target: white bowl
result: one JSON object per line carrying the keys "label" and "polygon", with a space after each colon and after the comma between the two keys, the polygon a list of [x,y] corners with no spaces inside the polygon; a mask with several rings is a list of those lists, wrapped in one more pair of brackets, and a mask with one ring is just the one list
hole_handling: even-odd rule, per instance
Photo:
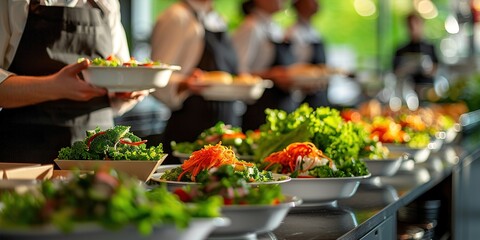
{"label": "white bowl", "polygon": [[370,174],[369,175],[354,177],[325,178],[293,178],[289,181],[282,184],[282,194],[297,196],[302,199],[304,203],[330,203],[337,200],[352,197],[356,191],[361,180],[369,178]]}
{"label": "white bowl", "polygon": [[247,238],[248,236],[253,237],[259,234],[272,231],[279,226],[291,208],[301,204],[302,200],[296,197],[290,196],[286,196],[286,198],[282,203],[275,205],[230,205],[222,207],[222,216],[230,219],[231,223],[230,225],[223,227],[216,228],[209,237],[209,239],[221,238],[222,239],[226,238],[233,239]]}
{"label": "white bowl", "polygon": [[111,168],[137,178],[142,181],[147,181],[158,168],[165,159],[166,157],[166,153],[162,159],[156,161],[154,160],[62,160],[56,159],[54,160],[61,170],[70,170],[75,169],[87,171],[92,171],[106,167]]}
{"label": "white bowl", "polygon": [[266,87],[270,86],[269,80],[262,80],[255,84],[239,84],[235,83],[231,84],[215,83],[209,84],[199,93],[203,98],[207,100],[218,101],[233,101],[237,100],[241,101],[250,102],[248,103],[254,102],[260,98],[263,94]]}
{"label": "white bowl", "polygon": [[95,66],[90,65],[87,69],[81,71],[86,81],[97,86],[106,88],[112,92],[127,92],[165,87],[169,81],[172,72],[181,69],[177,66],[152,66],[148,67],[144,66],[130,67],[117,67]]}
{"label": "white bowl", "polygon": [[96,239],[108,240],[155,239],[201,240],[206,238],[211,231],[217,227],[229,225],[229,220],[224,218],[200,218],[198,219],[193,219],[188,227],[184,229],[180,229],[172,224],[166,224],[162,226],[155,227],[152,234],[145,236],[141,235],[134,226],[130,226],[117,230],[107,230],[97,224],[92,223],[88,224],[78,224],[72,232],[68,233],[62,232],[53,226],[23,228],[15,229],[17,228],[0,229],[0,239],[7,240],[11,239],[20,240],[28,240],[32,239],[41,240],[61,240],[66,239],[73,240]]}
{"label": "white bowl", "polygon": [[369,173],[370,172],[372,177],[383,176],[392,176],[396,174],[404,160],[408,159],[402,156],[400,157],[395,158],[379,159],[366,159],[362,160],[366,163]]}
{"label": "white bowl", "polygon": [[415,160],[416,163],[420,163],[424,162],[428,159],[433,148],[436,144],[432,144],[432,143],[428,146],[424,148],[413,148],[409,147],[405,144],[397,144],[385,143],[382,145],[386,146],[389,150],[391,154],[400,155],[404,153],[408,154],[411,158]]}
{"label": "white bowl", "polygon": [[[164,183],[167,185],[167,189],[170,191],[187,186],[197,185],[200,183],[192,182],[171,181],[161,179],[161,176],[165,173],[163,172],[155,173],[151,176],[151,180],[160,183]],[[274,172],[273,177],[277,180],[265,182],[253,182],[247,183],[251,185],[270,184],[283,184],[291,180],[291,178],[285,175],[279,174],[275,174]]]}

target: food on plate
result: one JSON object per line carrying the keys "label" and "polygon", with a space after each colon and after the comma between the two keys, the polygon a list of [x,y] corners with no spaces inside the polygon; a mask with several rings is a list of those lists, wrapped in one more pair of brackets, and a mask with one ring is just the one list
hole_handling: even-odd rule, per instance
{"label": "food on plate", "polygon": [[60,149],[58,159],[63,160],[159,160],[164,156],[163,147],[162,145],[146,147],[147,140],[143,140],[131,132],[130,131],[130,126],[125,126],[117,125],[112,128],[104,130],[97,128],[86,132],[86,136],[85,140],[73,142],[72,146]]}
{"label": "food on plate", "polygon": [[233,82],[233,78],[231,74],[227,72],[221,71],[204,71],[200,77],[200,78],[203,83],[210,84],[220,84],[218,83],[225,84],[230,84]]}
{"label": "food on plate", "polygon": [[[132,57],[129,61],[125,62],[114,56],[109,56],[106,58],[98,58],[100,57],[95,58],[90,61],[91,65],[95,66],[108,67],[145,67],[162,66],[166,67],[170,65],[167,64],[158,62],[159,61],[154,61],[148,60],[141,62]],[[86,60],[86,58],[81,58],[77,61],[80,62]]]}
{"label": "food on plate", "polygon": [[369,133],[371,138],[384,143],[405,144],[409,147],[414,148],[425,148],[436,136],[440,132],[445,132],[455,127],[455,121],[452,117],[435,110],[429,107],[422,107],[415,111],[411,111],[407,109],[402,109],[396,112],[389,110],[375,111],[376,115],[364,115],[371,107],[360,107],[359,110],[353,109],[348,109],[342,110],[342,116],[346,121],[350,121],[358,123],[364,126]]}
{"label": "food on plate", "polygon": [[197,138],[194,142],[172,142],[171,145],[173,150],[181,153],[190,154],[194,151],[202,149],[205,145],[212,144],[216,144],[220,142],[225,146],[231,147],[236,154],[240,156],[249,156],[253,155],[253,148],[254,144],[257,134],[253,131],[249,131],[245,133],[242,132],[241,128],[235,127],[231,125],[227,125],[222,122],[217,122],[214,126],[203,131]]}
{"label": "food on plate", "polygon": [[208,145],[198,151],[194,151],[188,159],[180,166],[166,171],[161,177],[161,179],[171,181],[194,182],[202,182],[202,180],[209,177],[209,171],[213,168],[217,168],[223,165],[230,165],[234,167],[235,173],[241,175],[247,182],[257,182],[274,181],[273,174],[267,171],[261,171],[256,167],[254,163],[243,161],[238,159],[233,151],[230,147],[224,146],[219,143],[215,145]]}
{"label": "food on plate", "polygon": [[220,215],[221,199],[210,198],[191,206],[186,205],[164,188],[156,188],[148,191],[139,184],[137,180],[107,169],[95,173],[75,174],[65,181],[56,181],[48,180],[41,183],[38,188],[34,188],[24,193],[8,192],[1,195],[2,208],[0,212],[0,225],[4,227],[40,227],[48,225],[52,225],[64,232],[73,231],[78,223],[96,223],[107,229],[113,230],[132,225],[136,226],[140,233],[146,235],[152,232],[153,228],[165,224],[174,224],[180,228],[187,227],[190,221],[195,217],[216,217]]}
{"label": "food on plate", "polygon": [[265,204],[267,205],[280,203],[284,198],[279,184],[258,185],[254,187],[247,182],[242,176],[236,173],[234,166],[230,165],[223,165],[216,168],[212,168],[207,178],[204,178],[200,184],[182,188],[178,188],[174,190],[174,193],[178,195],[181,200],[185,202],[191,202],[204,201],[213,196],[222,196],[224,205],[242,205]]}
{"label": "food on plate", "polygon": [[253,75],[245,73],[244,73],[233,77],[233,83],[236,84],[240,84],[253,85],[258,83],[263,80],[260,77]]}
{"label": "food on plate", "polygon": [[344,168],[338,169],[336,166],[334,161],[327,156],[312,143],[310,142],[304,142],[300,143],[292,143],[282,150],[271,154],[264,159],[265,166],[264,169],[284,174],[288,174],[290,177],[297,178],[312,178],[345,177],[350,177],[354,176],[349,170],[348,168]]}
{"label": "food on plate", "polygon": [[301,142],[311,142],[335,163],[338,170],[344,169],[348,171],[347,175],[352,176],[363,176],[368,174],[368,170],[363,161],[359,160],[365,156],[376,155],[385,155],[385,150],[380,143],[369,138],[367,133],[362,125],[355,123],[345,121],[340,115],[338,110],[327,107],[322,107],[315,109],[308,106],[308,104],[303,104],[293,112],[289,113],[282,110],[272,109],[266,109],[266,123],[260,126],[260,138],[256,141],[257,145],[254,151],[254,157],[256,161],[262,162],[264,158],[275,152],[282,150],[292,143]]}

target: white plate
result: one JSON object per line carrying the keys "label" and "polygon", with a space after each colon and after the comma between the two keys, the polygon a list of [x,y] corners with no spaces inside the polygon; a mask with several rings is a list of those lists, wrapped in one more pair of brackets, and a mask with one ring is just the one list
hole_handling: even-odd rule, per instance
{"label": "white plate", "polygon": [[406,160],[404,157],[397,157],[399,158],[377,159],[366,159],[362,160],[366,163],[369,173],[370,172],[372,177],[383,176],[392,176],[396,174],[396,173],[399,169],[403,161]]}
{"label": "white plate", "polygon": [[361,180],[369,178],[371,174],[363,176],[355,177],[324,178],[293,178],[289,181],[282,184],[282,191],[284,195],[291,195],[296,196],[302,199],[304,203],[327,203],[353,196],[359,185]]}
{"label": "white plate", "polygon": [[209,237],[209,239],[226,239],[224,238],[233,239],[256,239],[256,234],[259,234],[272,231],[279,226],[291,208],[297,206],[303,202],[299,198],[291,196],[286,196],[286,198],[282,203],[275,205],[230,205],[222,207],[222,216],[230,219],[231,223],[229,226],[216,228]]}
{"label": "white plate", "polygon": [[203,98],[207,100],[218,101],[234,101],[236,100],[248,102],[253,102],[259,99],[263,94],[265,89],[270,85],[269,80],[262,80],[255,84],[224,84],[220,83],[216,84],[209,84],[202,90],[200,94]]}
{"label": "white plate", "polygon": [[[151,176],[151,180],[162,183],[166,183],[169,190],[173,190],[177,188],[184,187],[182,186],[194,185],[199,184],[194,182],[189,182],[169,181],[160,179],[160,178],[164,173],[166,171],[180,166],[182,166],[178,164],[174,164],[172,165],[164,165],[157,168],[157,172],[155,173]],[[286,175],[273,173],[274,180],[275,179],[283,179],[281,180],[266,182],[258,182],[248,183],[252,185],[267,184],[284,184],[292,179],[290,177]]]}
{"label": "white plate", "polygon": [[[181,163],[182,163],[186,160],[191,156],[191,154],[183,153],[177,151],[173,151],[172,155],[175,157],[179,158]],[[236,155],[239,160],[251,161],[255,158],[253,156],[249,155]]]}
{"label": "white plate", "polygon": [[[163,172],[157,172],[152,175],[151,180],[161,183],[166,183],[169,191],[173,191],[174,189],[179,188],[186,186],[190,186],[200,184],[195,182],[190,182],[170,181],[161,179],[161,176],[165,173]],[[252,182],[248,183],[251,185],[272,184],[284,184],[293,179],[285,175],[280,174],[276,174],[274,173],[273,175],[274,181],[262,182]],[[277,180],[280,179],[282,180]]]}
{"label": "white plate", "polygon": [[158,66],[144,67],[140,66],[136,67],[116,67],[94,66],[90,65],[87,69],[81,71],[86,81],[97,86],[106,88],[112,92],[127,92],[165,87],[169,80],[173,71],[180,70],[180,67],[176,66]]}
{"label": "white plate", "polygon": [[187,228],[181,230],[172,224],[166,224],[162,226],[155,227],[152,234],[147,236],[140,235],[134,226],[130,226],[117,230],[107,230],[96,224],[78,224],[72,232],[68,233],[64,233],[52,226],[21,228],[17,229],[13,228],[4,229],[0,228],[0,239],[7,240],[11,239],[20,240],[28,240],[32,239],[41,240],[61,240],[66,239],[73,240],[96,239],[114,240],[147,239],[169,239],[192,240],[199,240],[204,239],[217,227],[229,225],[229,220],[224,218],[199,218],[192,220]]}

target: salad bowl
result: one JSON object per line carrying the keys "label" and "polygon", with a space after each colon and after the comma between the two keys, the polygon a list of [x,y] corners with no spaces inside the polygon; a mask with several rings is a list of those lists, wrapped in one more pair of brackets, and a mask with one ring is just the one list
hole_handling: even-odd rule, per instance
{"label": "salad bowl", "polygon": [[221,83],[209,83],[205,88],[200,94],[207,100],[220,101],[233,101],[238,100],[248,102],[254,102],[260,98],[263,94],[265,88],[269,87],[269,83],[264,80],[260,80],[254,84],[238,83],[227,84]]}
{"label": "salad bowl", "polygon": [[409,155],[407,154],[401,154],[401,155],[397,157],[393,156],[383,159],[363,159],[363,160],[366,164],[368,169],[371,174],[372,177],[385,176],[391,176],[395,175],[400,168],[402,162],[409,160]]}
{"label": "salad bowl", "polygon": [[295,207],[301,204],[302,200],[300,198],[292,196],[285,196],[285,200],[278,204],[274,205],[229,205],[223,206],[221,212],[223,217],[230,219],[231,224],[227,226],[217,228],[210,234],[209,239],[223,239],[227,238],[232,239],[256,238],[257,234],[273,231],[280,225],[291,208]]}
{"label": "salad bowl", "polygon": [[91,223],[87,223],[77,224],[73,231],[67,233],[60,230],[51,225],[39,227],[19,228],[0,228],[0,238],[7,240],[11,239],[20,240],[34,239],[39,240],[57,240],[70,239],[74,240],[95,239],[115,240],[146,239],[168,239],[191,240],[199,240],[204,239],[216,228],[226,226],[231,222],[228,219],[221,217],[215,218],[202,218],[192,219],[188,227],[181,229],[173,224],[168,224],[156,227],[154,227],[153,232],[149,235],[141,235],[138,231],[135,226],[128,226],[124,228],[116,230],[108,230],[97,224]]}
{"label": "salad bowl", "polygon": [[336,201],[336,200],[348,198],[354,195],[361,181],[370,177],[371,173],[367,175],[352,177],[322,178],[293,178],[289,181],[283,184],[282,185],[282,193],[286,195],[291,195],[296,196],[302,199],[304,204],[329,204]]}
{"label": "salad bowl", "polygon": [[108,66],[96,66],[92,65],[82,71],[82,73],[86,81],[94,85],[107,88],[110,92],[127,92],[165,87],[169,81],[173,71],[181,70],[180,67],[167,65],[139,66],[118,66],[114,67]]}
{"label": "salad bowl", "polygon": [[422,148],[412,148],[410,147],[406,144],[400,144],[384,143],[383,145],[387,147],[389,150],[391,154],[401,155],[402,154],[408,154],[411,158],[415,160],[416,163],[421,163],[426,161],[429,157],[435,144],[430,144],[426,147]]}
{"label": "salad bowl", "polygon": [[146,160],[62,160],[56,159],[54,160],[58,167],[62,170],[69,170],[76,169],[84,171],[94,171],[98,169],[107,168],[111,168],[137,178],[142,181],[146,181],[150,179],[152,175],[162,163],[165,159],[167,155],[165,155],[159,160],[154,161]]}
{"label": "salad bowl", "polygon": [[[173,191],[174,189],[183,187],[188,186],[199,185],[199,183],[193,182],[172,181],[161,179],[161,176],[168,170],[181,166],[182,165],[164,165],[157,168],[157,172],[153,174],[152,175],[150,179],[155,182],[160,183],[165,183],[170,191]],[[249,183],[250,185],[271,184],[284,184],[292,179],[288,176],[287,175],[279,174],[274,173],[273,175],[274,181],[260,182],[253,182]]]}

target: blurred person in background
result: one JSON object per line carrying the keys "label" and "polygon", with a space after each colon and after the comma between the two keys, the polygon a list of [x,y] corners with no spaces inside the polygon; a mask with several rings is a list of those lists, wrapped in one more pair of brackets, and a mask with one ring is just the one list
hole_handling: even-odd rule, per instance
{"label": "blurred person in background", "polygon": [[439,60],[435,51],[434,45],[425,40],[423,37],[424,22],[421,16],[415,13],[411,13],[406,17],[406,21],[409,37],[409,41],[404,45],[398,48],[395,53],[393,61],[393,70],[398,79],[407,79],[412,81],[415,89],[420,98],[424,98],[426,89],[432,88],[434,82],[434,78],[438,68]]}
{"label": "blurred person in background", "polygon": [[282,10],[285,4],[286,0],[248,0],[243,3],[243,11],[246,16],[242,23],[235,31],[233,37],[233,42],[239,58],[239,68],[241,72],[246,72],[260,76],[264,79],[268,79],[274,81],[274,85],[271,89],[266,89],[262,97],[256,103],[248,105],[245,113],[242,119],[242,130],[252,130],[256,129],[265,122],[265,109],[269,108],[276,109],[281,109],[291,113],[299,104],[292,99],[291,88],[293,83],[286,67],[296,62],[289,44],[285,40],[285,34],[282,28],[272,20],[272,15]]}
{"label": "blurred person in background", "polygon": [[[326,59],[325,46],[319,33],[311,24],[312,18],[319,10],[319,4],[317,0],[294,0],[292,3],[293,8],[296,12],[297,16],[297,20],[295,24],[290,27],[287,32],[287,38],[291,44],[293,53],[295,58],[295,63],[306,64],[319,64],[326,65]],[[305,96],[302,102],[306,103],[315,108],[328,105],[327,91],[326,86],[319,86],[319,88],[302,89]]]}
{"label": "blurred person in background", "polygon": [[85,131],[98,127],[104,128],[113,127],[113,117],[127,111],[147,95],[147,91],[116,94],[110,93],[105,89],[92,86],[80,78],[81,72],[89,66],[87,61],[76,63],[80,57],[89,58],[115,56],[125,61],[130,59],[125,33],[120,21],[120,8],[118,0],[79,0],[75,1],[17,0],[5,0],[0,3],[0,161],[11,162],[52,163],[61,148],[70,146],[73,141],[85,139]]}
{"label": "blurred person in background", "polygon": [[[235,111],[235,101],[208,101],[198,94],[203,89],[199,81],[203,71],[223,71],[234,75],[238,74],[238,67],[237,56],[234,50],[227,32],[227,26],[223,18],[213,9],[211,0],[183,0],[172,5],[159,16],[152,33],[151,42],[152,48],[151,59],[182,66],[181,72],[175,72],[166,88],[158,90],[152,94],[167,105],[172,110],[172,114],[166,126],[162,141],[166,152],[171,154],[171,141],[181,142],[186,141],[194,141],[202,131],[213,126],[219,121],[238,126],[241,120],[239,115]],[[165,163],[179,163],[176,159],[169,157]]]}

